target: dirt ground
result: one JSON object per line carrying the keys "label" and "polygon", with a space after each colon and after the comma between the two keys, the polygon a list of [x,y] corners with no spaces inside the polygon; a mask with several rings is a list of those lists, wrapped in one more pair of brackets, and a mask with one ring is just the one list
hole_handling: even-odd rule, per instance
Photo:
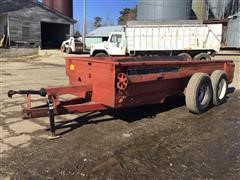
{"label": "dirt ground", "polygon": [[[240,179],[240,91],[231,87],[226,101],[222,106],[212,108],[206,113],[199,115],[192,114],[187,111],[183,97],[171,97],[163,104],[129,109],[82,114],[61,116],[57,117],[57,131],[62,137],[54,141],[46,140],[49,134],[48,123],[48,118],[42,118],[27,120],[21,119],[21,106],[25,104],[25,97],[19,96],[9,100],[6,94],[9,89],[38,89],[42,87],[67,85],[68,81],[65,73],[63,56],[36,57],[32,59],[1,59],[1,77],[0,81],[1,89],[0,93],[1,102],[0,107],[1,111],[0,116],[0,152],[1,156],[0,173],[0,179]],[[34,105],[45,102],[45,98],[35,97]]]}

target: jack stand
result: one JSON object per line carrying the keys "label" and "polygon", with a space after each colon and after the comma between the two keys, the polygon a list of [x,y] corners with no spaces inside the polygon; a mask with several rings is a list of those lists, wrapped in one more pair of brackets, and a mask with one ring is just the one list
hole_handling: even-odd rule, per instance
{"label": "jack stand", "polygon": [[53,97],[51,96],[48,97],[49,109],[49,118],[50,124],[51,136],[48,137],[49,140],[52,140],[60,138],[62,136],[56,135],[55,130],[56,132],[55,127],[55,123],[54,110],[54,106]]}

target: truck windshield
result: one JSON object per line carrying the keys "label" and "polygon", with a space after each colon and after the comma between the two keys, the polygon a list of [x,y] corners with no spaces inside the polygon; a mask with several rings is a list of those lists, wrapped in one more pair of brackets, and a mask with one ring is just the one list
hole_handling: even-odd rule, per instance
{"label": "truck windshield", "polygon": [[110,42],[114,43],[118,48],[122,40],[122,35],[120,34],[113,34],[110,40]]}

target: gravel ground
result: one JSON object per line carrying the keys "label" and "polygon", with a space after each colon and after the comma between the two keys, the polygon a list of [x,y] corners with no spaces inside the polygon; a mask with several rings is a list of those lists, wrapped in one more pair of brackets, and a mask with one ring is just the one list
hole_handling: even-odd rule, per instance
{"label": "gravel ground", "polygon": [[[25,103],[25,99],[22,95],[11,99],[6,98],[6,94],[9,89],[38,89],[42,87],[67,85],[68,81],[65,73],[63,56],[36,57],[32,59],[1,59],[1,77],[0,82],[1,86],[0,123],[0,153],[1,157],[0,178],[13,179],[139,179],[240,179],[240,173],[240,91],[233,88],[229,90],[227,101],[221,106],[211,108],[208,112],[200,115],[193,115],[187,111],[183,97],[169,97],[164,104],[121,110],[72,115],[57,116],[57,132],[61,134],[62,138],[52,141],[46,140],[49,134],[48,125],[48,118],[41,118],[30,120],[23,120],[20,113],[21,107]],[[44,98],[36,97],[33,106],[46,102]]]}

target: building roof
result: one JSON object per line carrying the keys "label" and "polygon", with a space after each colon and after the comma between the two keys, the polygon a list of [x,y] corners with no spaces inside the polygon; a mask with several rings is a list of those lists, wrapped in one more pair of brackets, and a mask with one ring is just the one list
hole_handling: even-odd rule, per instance
{"label": "building roof", "polygon": [[96,29],[88,34],[87,33],[87,37],[107,37],[109,36],[111,32],[119,32],[124,31],[124,30],[123,26],[102,26],[104,27],[100,27]]}
{"label": "building roof", "polygon": [[14,11],[25,8],[29,8],[34,7],[34,3],[32,1],[26,0],[1,0],[0,3],[0,13],[5,13],[9,12]]}
{"label": "building roof", "polygon": [[52,9],[41,3],[36,0],[0,0],[0,14],[9,13],[7,12],[15,11],[26,8],[31,8],[37,6],[51,12],[60,17],[70,22],[74,23],[78,22],[77,21],[71,18],[64,15],[57,11]]}

